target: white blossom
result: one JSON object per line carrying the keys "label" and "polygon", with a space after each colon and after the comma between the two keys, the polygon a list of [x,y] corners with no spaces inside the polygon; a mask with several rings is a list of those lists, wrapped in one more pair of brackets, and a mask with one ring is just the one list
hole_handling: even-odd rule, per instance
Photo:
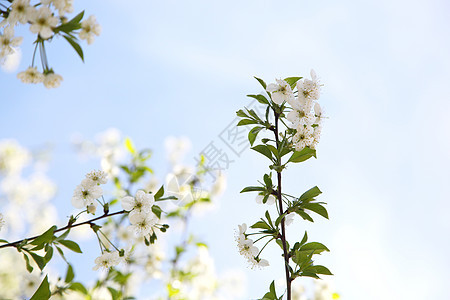
{"label": "white blossom", "polygon": [[22,72],[18,73],[17,77],[24,83],[31,83],[35,84],[40,83],[44,81],[44,75],[38,71],[36,67],[29,67],[28,69]]}
{"label": "white blossom", "polygon": [[319,103],[317,101],[314,105],[314,113],[316,118],[314,122],[316,124],[320,124],[323,119],[324,118],[322,109]]}
{"label": "white blossom", "polygon": [[0,142],[0,172],[8,174],[17,174],[21,172],[23,168],[27,166],[31,160],[31,155],[29,151],[25,148],[20,145],[16,140],[4,140]]}
{"label": "white blossom", "polygon": [[[265,204],[271,205],[275,204],[276,200],[276,197],[274,195],[270,194],[267,199]],[[263,204],[263,200],[265,197],[265,195],[263,194],[258,194],[255,199],[256,203],[261,204]]]}
{"label": "white blossom", "polygon": [[239,226],[239,232],[236,236],[237,245],[240,254],[246,258],[252,269],[256,267],[260,268],[264,267],[269,266],[269,262],[267,260],[258,258],[259,249],[254,245],[253,240],[246,238],[244,233],[246,229],[246,225],[245,223],[241,226]]}
{"label": "white blossom", "polygon": [[217,177],[214,183],[211,188],[211,196],[220,196],[225,191],[227,184],[226,177],[224,173],[222,172],[220,172]]}
{"label": "white blossom", "polygon": [[43,83],[45,87],[49,89],[54,88],[56,88],[60,86],[62,80],[63,80],[62,76],[53,72],[51,72],[46,74],[45,73]]}
{"label": "white blossom", "polygon": [[257,268],[261,268],[269,266],[269,262],[265,259],[256,259],[254,256],[249,262],[252,269]]}
{"label": "white blossom", "polygon": [[[179,181],[183,183],[183,184],[179,184],[178,176],[174,174],[170,173],[166,175],[166,191],[167,195],[176,197],[179,202],[180,205],[184,203],[189,203],[193,201],[194,197],[192,192],[191,187],[189,184],[185,184],[187,181]],[[179,176],[180,177],[185,177],[183,176]],[[180,174],[183,175],[185,174]]]}
{"label": "white blossom", "polygon": [[302,125],[309,125],[313,124],[315,116],[311,113],[311,109],[306,107],[307,106],[297,105],[293,110],[288,113],[286,117],[292,124],[294,128],[299,126]]}
{"label": "white blossom", "polygon": [[14,28],[11,26],[5,27],[2,35],[0,35],[0,58],[2,58],[12,54],[15,52],[14,47],[19,47],[22,42],[23,38],[21,37],[14,37]]}
{"label": "white blossom", "polygon": [[162,263],[166,258],[166,252],[162,250],[159,244],[155,242],[155,244],[148,248],[147,256],[144,265],[143,263],[146,273],[152,278],[160,278],[163,276],[162,269]]}
{"label": "white blossom", "polygon": [[314,133],[314,129],[312,126],[308,125],[299,125],[297,129],[297,133],[294,135],[293,140],[295,147],[296,151],[301,151],[303,148],[308,147],[312,149],[314,149],[316,144],[315,139],[313,135]]}
{"label": "white blossom", "polygon": [[332,287],[331,282],[319,280],[318,280],[316,281],[315,282],[315,290],[314,294],[315,300],[324,300],[339,299],[339,294],[336,293],[334,288]]}
{"label": "white blossom", "polygon": [[312,145],[313,150],[317,144],[318,144],[320,140],[320,136],[322,128],[321,126],[318,126],[314,128],[314,132],[313,135],[314,141]]}
{"label": "white blossom", "polygon": [[241,237],[244,235],[240,235],[237,240],[238,244],[238,249],[240,254],[250,261],[254,259],[254,256],[258,255],[259,249],[255,246],[253,244],[253,240]]}
{"label": "white blossom", "polygon": [[133,241],[134,239],[134,237],[132,229],[128,226],[127,227],[123,226],[119,226],[119,227],[117,230],[117,238],[121,240],[122,241],[129,243]]}
{"label": "white blossom", "polygon": [[241,235],[245,234],[246,229],[247,231],[247,227],[246,223],[241,224],[243,225],[238,225],[239,231],[239,233],[237,234]]}
{"label": "white blossom", "polygon": [[11,10],[9,14],[7,19],[8,23],[12,25],[13,27],[18,22],[22,24],[25,24],[32,19],[33,14],[36,9],[32,6],[30,4],[30,0],[14,0],[11,5]]}
{"label": "white blossom", "polygon": [[87,213],[95,215],[97,207],[97,203],[96,202],[92,202],[94,203],[88,205],[87,208]]}
{"label": "white blossom", "polygon": [[53,4],[58,11],[59,15],[61,15],[61,16],[67,13],[72,13],[73,11],[73,0],[53,0]]}
{"label": "white blossom", "polygon": [[286,215],[285,218],[285,225],[288,226],[292,224],[294,219],[295,213],[290,213]]}
{"label": "white blossom", "polygon": [[107,270],[112,267],[118,265],[120,262],[119,252],[115,251],[113,252],[105,252],[100,256],[95,259],[95,264],[96,264],[93,269],[94,270],[102,269]]}
{"label": "white blossom", "polygon": [[277,84],[273,83],[268,85],[266,89],[266,91],[272,93],[272,98],[273,102],[279,105],[286,101],[286,102],[290,100],[294,97],[293,92],[290,85],[284,80],[280,79],[276,79]]}
{"label": "white blossom", "polygon": [[308,300],[305,294],[305,287],[301,284],[299,280],[296,280],[292,282],[292,298],[298,300]]}
{"label": "white blossom", "polygon": [[298,81],[297,83],[298,97],[299,99],[308,100],[318,100],[320,96],[320,83],[318,79],[314,70],[311,70],[310,75],[311,73],[311,80],[307,79],[306,78]]}
{"label": "white blossom", "polygon": [[86,173],[86,178],[90,180],[95,184],[98,185],[102,184],[106,184],[108,180],[107,175],[106,173],[100,170],[96,170],[92,171],[87,174]]}
{"label": "white blossom", "polygon": [[43,6],[38,10],[34,12],[31,17],[31,23],[30,30],[31,32],[39,34],[43,39],[47,39],[53,36],[53,32],[52,28],[56,27],[58,23],[58,18],[54,17],[52,12],[49,7]]}
{"label": "white blossom", "polygon": [[124,249],[124,253],[122,257],[120,257],[121,262],[123,262],[125,264],[130,264],[134,262],[135,261],[134,254],[134,249],[131,247],[127,249]]}
{"label": "white blossom", "polygon": [[136,192],[136,197],[127,196],[123,198],[122,199],[121,204],[122,202],[122,208],[127,211],[131,211],[134,213],[142,213],[147,214],[151,212],[151,208],[153,205],[155,201],[153,194],[150,194],[145,192],[141,190],[140,190]]}
{"label": "white blossom", "polygon": [[170,163],[175,164],[182,160],[187,152],[192,148],[192,144],[188,137],[183,137],[185,136],[179,137],[170,136],[165,139],[164,144],[166,150],[168,161],[169,159]]}
{"label": "white blossom", "polygon": [[20,48],[13,48],[13,53],[8,55],[2,59],[0,59],[0,67],[3,71],[7,73],[11,73],[16,72],[20,64],[20,62],[22,57],[22,53]]}
{"label": "white blossom", "polygon": [[94,41],[95,35],[99,36],[101,32],[101,27],[96,21],[96,20],[95,16],[90,15],[88,19],[84,20],[81,24],[81,30],[79,33],[79,38],[87,41],[88,44],[92,44]]}
{"label": "white blossom", "polygon": [[157,223],[158,219],[156,215],[152,213],[147,214],[141,213],[135,213],[129,215],[130,222],[132,225],[130,226],[137,236],[142,237],[147,235],[152,231],[152,227]]}
{"label": "white blossom", "polygon": [[251,268],[268,266],[269,264],[267,260],[255,257],[259,254],[259,249],[254,245],[253,240],[249,239],[245,236],[245,231],[247,230],[247,226],[244,222],[244,224],[238,226],[238,231],[235,236],[239,253],[246,258],[251,267]]}
{"label": "white blossom", "polygon": [[102,189],[99,186],[92,184],[91,180],[85,179],[76,187],[71,201],[73,206],[76,208],[82,208],[95,203],[95,200],[101,197],[103,193]]}

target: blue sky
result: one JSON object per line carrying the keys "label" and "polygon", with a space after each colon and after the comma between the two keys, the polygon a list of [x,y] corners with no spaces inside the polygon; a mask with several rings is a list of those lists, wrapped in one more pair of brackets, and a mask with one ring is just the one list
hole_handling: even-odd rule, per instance
{"label": "blue sky", "polygon": [[[299,1],[137,1],[131,2],[107,1],[75,2],[77,10],[85,9],[88,15],[95,14],[104,31],[93,45],[84,47],[86,64],[81,62],[70,47],[60,39],[49,47],[50,64],[65,78],[62,86],[55,90],[19,83],[14,74],[0,73],[0,138],[14,138],[30,148],[49,142],[55,146],[51,173],[61,186],[58,201],[68,197],[87,167],[79,165],[69,143],[72,134],[78,132],[90,137],[110,127],[116,127],[135,140],[138,147],[152,147],[157,157],[162,157],[163,138],[169,135],[190,137],[194,146],[192,157],[201,150],[233,120],[236,110],[247,104],[246,94],[261,92],[254,75],[269,81],[279,77],[306,76],[313,67],[324,84],[321,102],[328,116],[318,150],[318,159],[287,171],[287,187],[300,193],[316,184],[324,191],[323,200],[329,203],[330,220],[307,226],[311,236],[329,245],[332,252],[321,259],[335,272],[334,282],[343,299],[447,299],[450,295],[445,267],[450,265],[449,211],[450,125],[449,113],[450,47],[449,4],[445,1]],[[235,252],[233,230],[237,224],[254,220],[263,211],[254,204],[253,197],[238,194],[242,186],[254,183],[266,169],[263,161],[248,151],[228,171],[228,190],[222,198],[219,212],[198,221],[198,229],[210,242],[219,269],[229,265],[246,270],[243,261]],[[245,271],[256,280],[249,280],[249,296],[259,296],[271,280],[278,257],[274,247],[271,267],[266,271]],[[27,34],[24,40],[21,70],[27,67],[31,58],[31,36]],[[215,222],[215,231],[206,230],[200,222]],[[305,227],[298,219],[295,229],[301,234]]]}

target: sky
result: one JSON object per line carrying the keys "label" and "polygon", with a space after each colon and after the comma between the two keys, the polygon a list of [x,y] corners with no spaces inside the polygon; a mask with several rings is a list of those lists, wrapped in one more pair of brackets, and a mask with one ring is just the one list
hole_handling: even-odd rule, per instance
{"label": "sky", "polygon": [[[114,127],[133,139],[138,147],[154,148],[156,159],[164,157],[163,144],[166,136],[188,136],[193,142],[192,158],[218,136],[236,116],[234,112],[251,102],[244,95],[262,92],[253,75],[270,82],[279,77],[308,76],[310,69],[314,69],[324,85],[320,102],[328,115],[318,149],[318,159],[289,169],[285,177],[287,189],[300,193],[316,185],[322,189],[321,200],[327,202],[330,219],[307,224],[297,219],[291,230],[300,237],[306,228],[311,238],[324,242],[332,251],[319,260],[336,274],[331,279],[343,299],[449,299],[447,266],[450,266],[449,212],[450,148],[450,93],[447,87],[450,77],[450,7],[447,1],[279,1],[134,1],[113,1],[75,1],[76,12],[85,8],[87,15],[94,14],[102,27],[102,33],[91,46],[84,45],[85,64],[63,40],[54,41],[48,48],[51,66],[65,78],[60,88],[53,90],[22,84],[13,73],[0,72],[0,138],[13,138],[31,149],[47,143],[54,145],[50,174],[60,186],[57,201],[70,197],[75,186],[88,167],[79,163],[70,145],[70,138],[75,132],[92,139],[98,132]],[[274,274],[282,278],[276,247],[267,251],[272,263],[267,270],[255,272],[247,269],[234,244],[233,230],[241,223],[254,221],[264,211],[254,203],[253,196],[238,194],[243,186],[255,183],[267,169],[265,162],[250,151],[245,151],[227,171],[228,189],[222,197],[217,210],[193,223],[209,243],[219,271],[230,265],[244,271],[249,278],[248,299],[264,293]],[[28,68],[32,53],[32,36],[24,31],[24,40],[19,71]]]}

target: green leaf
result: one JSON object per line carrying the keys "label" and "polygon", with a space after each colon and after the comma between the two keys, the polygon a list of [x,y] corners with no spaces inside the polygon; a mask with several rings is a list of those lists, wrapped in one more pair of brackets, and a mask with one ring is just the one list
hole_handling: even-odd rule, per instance
{"label": "green leaf", "polygon": [[68,34],[73,31],[81,28],[81,26],[80,22],[82,19],[84,15],[84,11],[82,11],[82,12],[75,16],[74,18],[67,22],[59,26],[52,30],[56,33],[60,31],[64,32]]}
{"label": "green leaf", "polygon": [[74,291],[77,291],[83,293],[81,294],[87,295],[88,293],[87,289],[84,286],[84,285],[78,282],[73,282],[75,283],[71,283],[71,285],[67,288]]}
{"label": "green leaf", "polygon": [[306,161],[308,159],[312,157],[316,157],[316,151],[315,149],[311,149],[307,147],[306,147],[299,151],[295,151],[289,159],[288,161],[290,162],[294,162],[294,163]]}
{"label": "green leaf", "polygon": [[280,247],[283,251],[283,244],[281,240],[282,239],[277,239],[276,242]]}
{"label": "green leaf", "polygon": [[48,244],[47,243],[48,247],[48,248],[44,257],[44,260],[46,264],[52,259],[53,253],[53,247]]}
{"label": "green leaf", "polygon": [[302,205],[302,208],[307,209],[316,213],[327,219],[328,219],[328,215],[327,211],[325,207],[318,203],[306,203]]}
{"label": "green leaf", "polygon": [[55,239],[55,241],[63,240],[67,237],[70,232],[70,228],[65,231],[65,232]]}
{"label": "green leaf", "polygon": [[161,186],[161,187],[154,195],[155,200],[157,200],[163,196],[164,194],[164,185]]}
{"label": "green leaf", "polygon": [[131,154],[135,154],[136,152],[135,148],[132,141],[128,136],[125,140],[125,146],[127,149]]}
{"label": "green leaf", "polygon": [[268,106],[269,102],[263,95],[259,94],[257,95],[247,95],[247,97],[250,97],[256,99],[259,103],[263,104],[267,104]]}
{"label": "green leaf", "polygon": [[275,157],[278,157],[278,150],[272,145],[267,145],[267,146],[272,153],[273,153]]}
{"label": "green leaf", "polygon": [[269,194],[266,194],[263,199],[262,202],[264,204],[266,204],[269,196]]}
{"label": "green leaf", "polygon": [[40,285],[39,287],[30,299],[31,300],[46,300],[50,299],[51,293],[48,280],[48,274],[43,280]]}
{"label": "green leaf", "polygon": [[299,215],[305,220],[307,220],[311,222],[315,222],[314,221],[307,213],[302,210],[296,210],[298,211],[294,211]]}
{"label": "green leaf", "polygon": [[262,123],[262,121],[255,111],[252,109],[248,110],[250,109],[247,109],[248,113],[254,118],[257,120],[260,120]]}
{"label": "green leaf", "polygon": [[267,146],[268,145],[257,145],[250,149],[252,149],[262,154],[267,157],[271,160],[272,160],[272,153]]}
{"label": "green leaf", "polygon": [[276,298],[276,293],[274,283],[274,282],[273,280],[270,286],[270,289],[269,289],[271,293],[275,295]]}
{"label": "green leaf", "polygon": [[299,276],[307,277],[311,277],[313,278],[320,279],[319,275],[318,277],[314,272],[301,272],[303,273]]}
{"label": "green leaf", "polygon": [[261,127],[257,126],[250,130],[248,134],[248,139],[250,143],[251,147],[253,145],[255,141],[258,134],[264,127]]}
{"label": "green leaf", "polygon": [[275,222],[275,226],[278,227],[278,226],[281,222],[281,220],[285,217],[287,213],[283,213],[282,215],[278,216],[278,217]]}
{"label": "green leaf", "polygon": [[0,238],[0,242],[3,243],[9,243],[7,240],[1,239]]}
{"label": "green leaf", "polygon": [[173,196],[166,196],[168,197],[163,197],[158,199],[157,201],[172,200],[177,200],[177,197]]}
{"label": "green leaf", "polygon": [[268,211],[266,211],[265,215],[270,225],[273,227],[273,223],[271,219],[270,215]]}
{"label": "green leaf", "polygon": [[311,199],[315,197],[316,197],[322,193],[318,187],[316,186],[312,188],[305,192],[300,196],[299,201],[303,201]]}
{"label": "green leaf", "polygon": [[56,231],[57,226],[53,226],[48,229],[48,230],[38,237],[31,242],[31,244],[36,245],[43,245],[43,244],[51,242],[53,240],[53,236],[55,229]]}
{"label": "green leaf", "polygon": [[260,123],[256,120],[250,119],[243,119],[241,120],[240,120],[236,126],[240,126],[252,124],[256,124]]}
{"label": "green leaf", "polygon": [[305,230],[305,233],[300,243],[300,246],[304,244],[304,242],[305,244],[308,238],[307,232]]}
{"label": "green leaf", "polygon": [[161,218],[162,209],[159,206],[155,205],[153,205],[152,207],[152,211],[160,220]]}
{"label": "green leaf", "polygon": [[320,265],[313,265],[315,266],[311,266],[305,269],[305,271],[308,271],[313,272],[317,274],[329,275],[333,275],[329,269],[324,266]]}
{"label": "green leaf", "polygon": [[269,288],[269,292],[265,294],[261,300],[277,300],[281,299],[281,297],[279,298],[277,297],[274,284],[274,281],[272,281]]}
{"label": "green leaf", "polygon": [[68,263],[65,257],[64,253],[62,249],[56,245],[55,246],[60,255],[63,259],[65,261]]}
{"label": "green leaf", "polygon": [[302,79],[302,77],[290,77],[283,79],[290,85],[292,89],[294,89],[296,84],[298,80]]}
{"label": "green leaf", "polygon": [[319,254],[324,251],[330,252],[328,251],[330,251],[326,246],[321,243],[317,242],[312,242],[302,245],[299,251],[313,251],[315,255],[316,254]]}
{"label": "green leaf", "polygon": [[254,228],[254,229],[258,228],[262,229],[266,229],[270,230],[271,228],[266,222],[262,221],[259,221],[257,222],[251,226],[250,227],[250,228]]}
{"label": "green leaf", "polygon": [[69,249],[77,253],[82,253],[82,252],[79,246],[76,242],[69,240],[62,240],[57,242],[63,245]]}
{"label": "green leaf", "polygon": [[267,190],[263,187],[257,186],[247,186],[249,187],[245,187],[240,193],[250,192],[257,191],[265,191]]}
{"label": "green leaf", "polygon": [[66,283],[70,283],[74,278],[75,275],[72,267],[71,264],[68,264],[67,273],[66,271],[65,281]]}
{"label": "green leaf", "polygon": [[244,118],[248,118],[249,116],[242,110],[240,110],[236,112],[237,116]]}
{"label": "green leaf", "polygon": [[84,56],[83,51],[80,45],[77,43],[75,38],[67,35],[62,35],[67,41],[74,49],[82,60],[84,63]]}
{"label": "green leaf", "polygon": [[26,264],[26,268],[29,273],[31,273],[32,272],[34,268],[31,265],[28,257],[24,252],[23,254]]}
{"label": "green leaf", "polygon": [[120,294],[119,291],[118,291],[115,289],[111,287],[107,287],[107,288],[109,291],[113,300],[118,300],[120,298]]}
{"label": "green leaf", "polygon": [[46,260],[45,262],[44,257],[42,257],[32,252],[29,252],[33,259],[36,263],[41,271],[43,270],[46,264]]}
{"label": "green leaf", "polygon": [[272,181],[269,175],[268,174],[264,174],[263,179],[265,184],[267,188],[272,189]]}
{"label": "green leaf", "polygon": [[262,85],[265,91],[267,87],[267,86],[265,82],[261,79],[257,77],[253,77],[261,84],[261,87]]}

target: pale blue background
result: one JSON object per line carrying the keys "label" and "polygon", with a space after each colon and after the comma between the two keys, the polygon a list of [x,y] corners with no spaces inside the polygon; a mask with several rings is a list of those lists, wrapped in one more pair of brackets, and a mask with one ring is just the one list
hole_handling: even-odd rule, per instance
{"label": "pale blue background", "polygon": [[[321,199],[329,203],[330,221],[319,221],[308,228],[312,239],[323,241],[332,251],[320,260],[336,274],[333,280],[343,299],[450,299],[448,269],[450,265],[449,216],[450,123],[449,112],[450,52],[449,1],[444,1],[157,1],[76,1],[77,9],[96,15],[103,28],[102,34],[92,46],[85,47],[86,64],[82,64],[64,41],[56,41],[48,48],[51,66],[65,77],[62,86],[55,90],[21,84],[13,74],[0,74],[0,138],[15,138],[28,147],[36,147],[50,141],[54,146],[54,158],[50,173],[60,186],[57,201],[62,215],[71,209],[68,205],[73,188],[91,166],[79,164],[69,144],[71,134],[78,131],[89,138],[111,126],[134,138],[138,147],[151,146],[155,151],[156,160],[164,157],[162,150],[164,136],[185,135],[192,139],[194,146],[193,156],[213,140],[234,117],[235,111],[248,103],[244,95],[262,90],[252,76],[256,75],[269,81],[277,77],[306,76],[313,67],[325,85],[321,101],[328,116],[318,150],[319,159],[289,170],[286,185],[292,192],[300,193],[316,184],[325,192]],[[246,270],[244,260],[236,254],[233,231],[237,224],[254,221],[263,210],[254,203],[253,196],[237,194],[243,186],[255,183],[266,169],[262,160],[248,150],[239,161],[228,170],[229,186],[217,213],[197,221],[198,232],[209,241],[220,271],[230,266]],[[282,277],[281,260],[274,248],[266,252],[273,266],[263,271],[249,271],[248,297],[261,297],[275,273]],[[31,35],[26,35],[24,43],[21,70],[27,67],[31,58]],[[294,235],[301,237],[305,225],[297,219]],[[84,267],[90,271],[92,263]]]}

